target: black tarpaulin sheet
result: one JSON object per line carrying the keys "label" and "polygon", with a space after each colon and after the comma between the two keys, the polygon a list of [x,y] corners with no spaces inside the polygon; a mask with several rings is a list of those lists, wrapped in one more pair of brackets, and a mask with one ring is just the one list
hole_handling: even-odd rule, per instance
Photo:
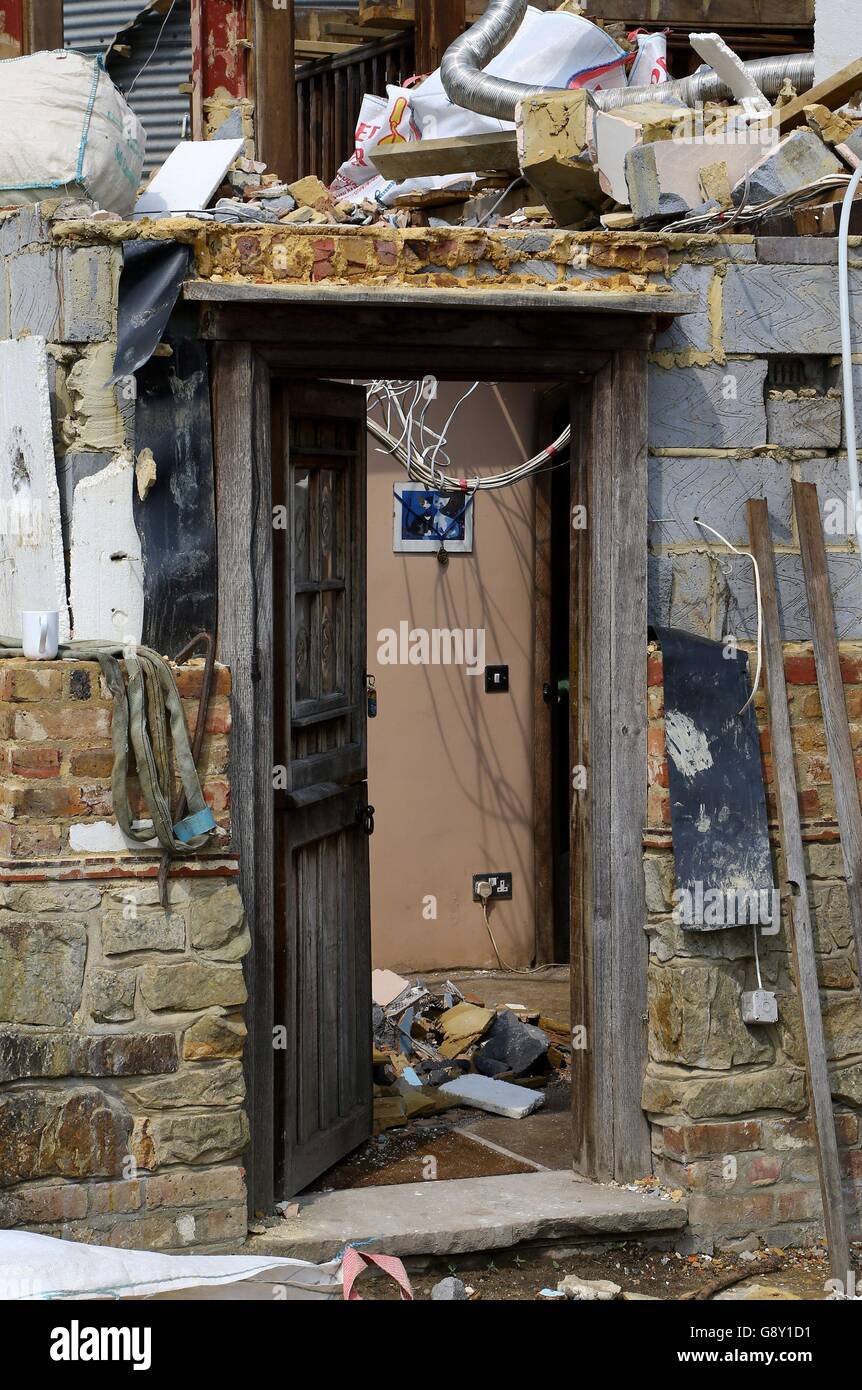
{"label": "black tarpaulin sheet", "polygon": [[775,908],[774,883],[759,740],[753,705],[739,715],[750,696],[747,655],[730,642],[714,642],[680,630],[656,628],[652,630],[663,651],[665,730],[677,888],[676,919],[684,926],[710,931],[749,922],[771,925]]}
{"label": "black tarpaulin sheet", "polygon": [[124,261],[118,296],[118,346],[114,364],[113,382],[131,376],[151,358],[162,338],[176,303],[190,264],[191,248],[174,242],[124,242]]}

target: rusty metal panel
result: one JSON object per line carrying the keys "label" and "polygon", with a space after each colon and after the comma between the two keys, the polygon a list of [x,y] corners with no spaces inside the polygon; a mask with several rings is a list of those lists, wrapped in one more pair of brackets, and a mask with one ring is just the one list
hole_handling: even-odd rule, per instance
{"label": "rusty metal panel", "polygon": [[0,60],[19,56],[23,50],[24,20],[23,8],[25,0],[0,0]]}

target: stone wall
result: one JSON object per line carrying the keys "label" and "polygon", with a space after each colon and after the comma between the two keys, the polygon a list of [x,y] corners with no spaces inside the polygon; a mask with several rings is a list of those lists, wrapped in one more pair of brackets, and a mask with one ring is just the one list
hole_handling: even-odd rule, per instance
{"label": "stone wall", "polygon": [[[204,793],[221,827],[213,851],[173,863],[165,910],[158,903],[158,851],[127,850],[112,815],[110,790],[112,706],[96,663],[4,660],[0,662],[0,1227],[20,1226],[97,1243],[171,1250],[230,1246],[246,1236],[246,1201],[241,1155],[248,1141],[242,1065],[246,992],[241,961],[250,946],[229,836],[229,672],[219,667],[200,767]],[[196,663],[175,671],[191,728],[196,722],[202,667]]]}
{"label": "stone wall", "polygon": [[[756,1246],[760,1235],[779,1245],[809,1242],[822,1234],[820,1190],[807,1095],[799,1005],[792,976],[786,915],[779,936],[758,936],[764,986],[779,993],[778,1025],[748,1027],[741,1020],[741,992],[756,987],[752,927],[703,932],[686,930],[672,921],[674,879],[667,766],[664,745],[661,656],[649,658],[649,809],[645,864],[649,939],[649,1058],[642,1101],[652,1123],[656,1170],[667,1183],[687,1193],[691,1228],[699,1246]],[[862,1151],[859,1132],[862,1109],[862,1007],[813,657],[809,644],[787,646],[785,661],[825,1029],[851,1229],[859,1236],[862,1213]],[[862,772],[862,643],[842,643],[842,666],[857,765]],[[777,827],[765,703],[762,691],[757,698],[771,829]]]}

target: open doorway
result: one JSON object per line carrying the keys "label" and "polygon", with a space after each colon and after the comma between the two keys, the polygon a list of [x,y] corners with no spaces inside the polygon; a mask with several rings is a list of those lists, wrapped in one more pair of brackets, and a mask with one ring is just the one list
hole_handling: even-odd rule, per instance
{"label": "open doorway", "polygon": [[[273,531],[273,669],[276,784],[275,791],[275,1004],[285,1026],[285,1046],[276,1057],[276,1190],[285,1199],[307,1189],[420,1181],[431,1163],[438,1178],[474,1177],[572,1167],[569,972],[538,958],[536,835],[554,843],[555,961],[568,961],[569,831],[569,451],[543,452],[568,425],[567,392],[558,392],[549,417],[541,389],[523,384],[469,383],[398,383],[401,418],[423,411],[418,437],[439,478],[469,475],[465,489],[447,493],[415,482],[373,433],[364,441],[365,387],[347,383],[283,381],[273,393],[271,428]],[[531,562],[538,489],[551,496],[551,644],[556,700],[536,703],[548,673],[534,646],[536,583]],[[401,982],[401,995],[371,1012],[371,960]],[[548,787],[535,788],[535,746],[552,730]],[[485,1094],[457,1105],[447,1089],[482,1077]],[[508,487],[484,489],[475,485],[508,477],[533,457],[540,462]],[[494,881],[495,895],[484,903],[473,889],[483,875]],[[473,1029],[460,1039],[446,1030],[463,1013]],[[393,423],[378,394],[375,421]],[[505,673],[500,692],[487,673]],[[510,880],[497,896],[497,871]]]}

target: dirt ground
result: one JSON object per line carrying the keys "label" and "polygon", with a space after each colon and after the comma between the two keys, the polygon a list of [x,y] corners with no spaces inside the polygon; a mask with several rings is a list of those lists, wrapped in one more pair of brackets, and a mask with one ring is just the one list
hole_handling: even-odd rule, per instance
{"label": "dirt ground", "polygon": [[[608,1249],[536,1254],[528,1250],[495,1252],[481,1257],[466,1257],[461,1263],[440,1264],[432,1270],[409,1273],[416,1301],[430,1300],[433,1286],[448,1275],[454,1275],[472,1290],[471,1298],[478,1301],[565,1301],[542,1298],[541,1289],[554,1289],[568,1273],[589,1279],[607,1279],[619,1285],[624,1292],[637,1293],[661,1300],[678,1301],[682,1295],[700,1290],[721,1276],[736,1271],[746,1274],[741,1290],[756,1282],[776,1287],[805,1300],[823,1300],[826,1296],[824,1285],[830,1274],[825,1256],[818,1251],[785,1251],[786,1265],[780,1272],[758,1274],[758,1266],[776,1252],[764,1252],[750,1260],[734,1254],[712,1258],[657,1251],[632,1243]],[[397,1301],[399,1292],[385,1282],[375,1279],[362,1281],[361,1296],[370,1301]]]}

